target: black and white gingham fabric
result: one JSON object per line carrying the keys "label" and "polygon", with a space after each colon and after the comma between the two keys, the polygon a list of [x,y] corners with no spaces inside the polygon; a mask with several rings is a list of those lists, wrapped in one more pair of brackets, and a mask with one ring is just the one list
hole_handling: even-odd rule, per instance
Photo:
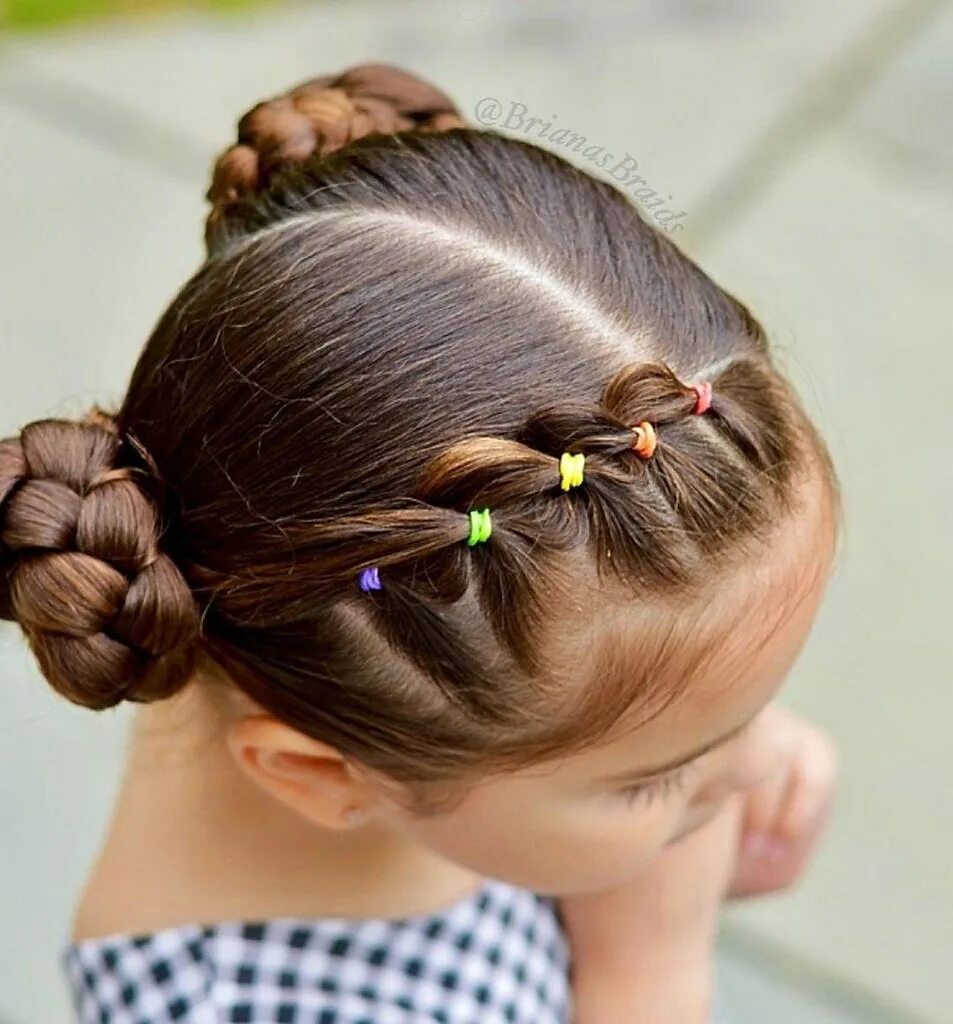
{"label": "black and white gingham fabric", "polygon": [[492,879],[486,879],[472,895],[438,913],[396,919],[294,918],[181,925],[142,935],[116,935],[61,943],[60,954],[80,1024],[142,1024],[251,1022],[267,1024],[569,1024],[572,1016],[568,946],[553,899]]}

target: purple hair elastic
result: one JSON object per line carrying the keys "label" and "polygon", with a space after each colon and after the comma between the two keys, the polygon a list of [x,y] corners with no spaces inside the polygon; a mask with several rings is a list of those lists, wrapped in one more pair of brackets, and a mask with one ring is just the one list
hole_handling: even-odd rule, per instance
{"label": "purple hair elastic", "polygon": [[378,567],[374,566],[362,571],[360,575],[360,586],[363,591],[378,590],[382,589],[382,585],[379,578]]}

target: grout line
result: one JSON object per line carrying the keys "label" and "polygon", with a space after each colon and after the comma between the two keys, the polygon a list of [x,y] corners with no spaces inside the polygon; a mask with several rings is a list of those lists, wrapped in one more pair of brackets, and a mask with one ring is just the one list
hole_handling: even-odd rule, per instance
{"label": "grout line", "polygon": [[947,5],[947,0],[901,0],[874,21],[855,41],[833,57],[827,66],[777,116],[725,174],[698,201],[686,226],[685,242],[694,253],[714,242],[788,171],[792,162],[850,109],[877,80],[887,65],[913,41]]}
{"label": "grout line", "polygon": [[0,103],[25,113],[53,127],[148,166],[175,181],[192,187],[210,173],[213,155],[189,136],[142,112],[127,106],[112,96],[103,96],[82,85],[63,83],[32,67],[26,61],[12,59],[8,51],[4,58],[6,66],[0,80]]}
{"label": "grout line", "polygon": [[752,967],[796,992],[804,992],[826,1008],[847,1013],[858,1024],[935,1024],[857,983],[827,969],[808,956],[795,952],[779,941],[764,936],[744,926],[729,922],[720,924],[718,938],[718,951]]}

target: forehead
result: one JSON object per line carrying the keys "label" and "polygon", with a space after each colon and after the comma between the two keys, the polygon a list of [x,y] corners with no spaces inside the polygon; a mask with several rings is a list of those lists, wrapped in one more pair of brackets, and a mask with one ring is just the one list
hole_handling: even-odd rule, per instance
{"label": "forehead", "polygon": [[639,696],[600,741],[598,748],[627,751],[628,761],[621,767],[632,768],[673,760],[740,727],[776,693],[808,637],[827,584],[837,535],[836,509],[823,482],[816,478],[803,482],[798,514],[779,526],[760,551],[717,579],[689,604],[664,608],[644,601],[615,606],[599,621],[590,646],[594,687],[626,686]]}

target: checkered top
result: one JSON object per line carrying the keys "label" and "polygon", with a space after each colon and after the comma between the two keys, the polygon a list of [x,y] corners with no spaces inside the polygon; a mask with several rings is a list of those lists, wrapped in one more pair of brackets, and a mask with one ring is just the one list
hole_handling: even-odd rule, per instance
{"label": "checkered top", "polygon": [[569,983],[569,951],[554,899],[492,879],[486,879],[473,894],[437,913],[396,919],[296,918],[181,925],[141,935],[120,934],[61,943],[60,955],[80,1024],[165,1024],[175,1021],[203,1024],[284,1022],[296,1024],[570,1024],[572,1007]]}

